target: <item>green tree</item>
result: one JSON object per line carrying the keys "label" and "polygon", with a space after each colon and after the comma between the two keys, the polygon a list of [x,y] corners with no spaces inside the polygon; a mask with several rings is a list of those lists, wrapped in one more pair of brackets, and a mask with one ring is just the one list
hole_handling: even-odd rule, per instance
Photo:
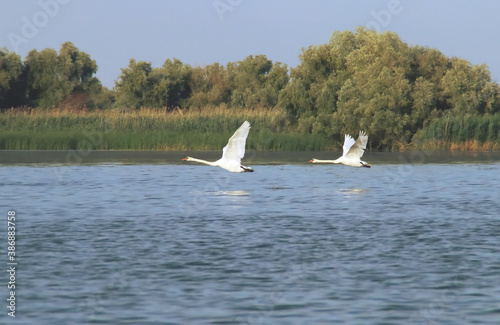
{"label": "green tree", "polygon": [[70,94],[79,93],[85,93],[89,94],[97,92],[102,88],[100,81],[93,75],[97,72],[98,68],[96,61],[91,59],[90,55],[80,51],[71,42],[67,42],[62,45],[58,56],[59,68],[64,79],[67,80],[70,86]]}
{"label": "green tree", "polygon": [[361,27],[354,31],[334,32],[328,44],[304,48],[300,57],[300,65],[292,69],[290,74],[291,80],[280,94],[279,102],[295,120],[298,131],[315,133],[339,139],[339,144],[344,133],[357,133],[359,129],[365,129],[370,135],[370,147],[375,148],[386,148],[395,147],[409,142],[417,131],[431,121],[449,112],[453,114],[493,114],[500,110],[500,86],[492,81],[489,72],[485,66],[473,66],[465,60],[450,59],[437,50],[418,46],[410,47],[399,38],[397,34],[390,32],[380,33]]}
{"label": "green tree", "polygon": [[411,63],[410,61],[411,73],[407,76],[412,85],[411,98],[411,118],[409,128],[412,134],[416,132],[435,118],[441,116],[443,112],[448,111],[451,107],[446,101],[444,97],[441,81],[451,66],[450,59],[438,50],[425,47],[415,46],[410,48]]}
{"label": "green tree", "polygon": [[202,68],[200,67],[193,68],[190,88],[191,86],[192,93],[188,101],[188,107],[212,107],[224,104],[228,105],[230,103],[231,95],[231,86],[228,73],[224,66],[223,66],[218,63],[213,63],[215,64],[208,65]]}
{"label": "green tree", "polygon": [[163,84],[165,87],[165,91],[167,95],[167,99],[164,106],[171,107],[184,107],[186,104],[191,94],[191,89],[190,84],[192,73],[192,68],[190,65],[184,64],[179,60],[174,58],[173,60],[167,59],[161,69]]}
{"label": "green tree", "polygon": [[252,56],[252,55],[243,60],[233,63],[228,63],[227,68],[232,89],[231,96],[231,106],[236,107],[254,107],[258,106],[265,107],[275,107],[278,103],[279,93],[286,85],[289,79],[287,66],[279,62],[274,63],[263,55]]}
{"label": "green tree", "polygon": [[300,65],[290,70],[291,81],[285,89],[280,93],[280,105],[286,109],[290,116],[295,117],[301,130],[330,136],[338,133],[340,129],[333,118],[333,114],[338,110],[339,92],[353,76],[354,70],[348,67],[349,56],[363,45],[358,34],[350,31],[336,32],[332,36],[327,44],[305,48],[300,56]]}
{"label": "green tree", "polygon": [[88,54],[81,52],[71,42],[67,42],[62,45],[59,56],[56,51],[52,49],[45,49],[39,52],[35,50],[29,52],[25,61],[25,66],[27,70],[27,84],[29,101],[32,106],[48,108],[59,105],[66,100],[71,101],[72,96],[83,98],[83,102],[78,104],[85,105],[89,95],[100,91],[102,87],[100,81],[93,76],[97,70],[97,64]]}
{"label": "green tree", "polygon": [[370,135],[372,146],[392,146],[409,137],[405,128],[409,120],[409,96],[411,88],[409,82],[406,77],[410,70],[408,46],[395,34],[390,32],[382,33],[364,29],[357,29],[357,47],[347,55],[345,65],[350,74],[349,82],[345,82],[338,94],[339,98],[337,104],[338,108],[333,117],[333,124],[341,126],[340,133],[355,133],[360,129],[366,130]]}
{"label": "green tree", "polygon": [[411,60],[410,65],[412,71],[411,71],[407,78],[413,83],[420,77],[422,77],[434,83],[438,87],[441,80],[451,66],[450,59],[441,52],[435,49],[429,48],[427,47],[415,46],[410,48],[410,56]]}
{"label": "green tree", "polygon": [[500,101],[498,84],[492,82],[490,73],[486,65],[471,65],[466,59],[453,58],[451,62],[451,67],[446,73],[441,81],[441,86],[446,100],[452,108],[453,114],[474,114],[494,113],[499,111]]}
{"label": "green tree", "polygon": [[[332,41],[329,44],[314,46],[302,50],[300,57],[301,65],[291,69],[290,75],[291,81],[283,90],[280,95],[279,102],[288,112],[290,116],[298,118],[303,117],[306,119],[311,116],[316,116],[319,110],[326,112],[334,112],[336,108],[337,93],[343,83],[345,69],[343,60],[338,56],[334,52],[345,52],[345,48],[334,48]],[[350,32],[343,33],[334,33],[332,40],[335,38],[348,38]]]}
{"label": "green tree", "polygon": [[412,134],[414,133],[432,119],[437,117],[440,115],[437,109],[438,105],[438,99],[439,95],[436,89],[436,85],[431,81],[422,77],[418,77],[414,83],[411,95],[412,104],[411,113],[411,122],[410,122]]}
{"label": "green tree", "polygon": [[177,107],[183,107],[186,103],[191,93],[190,82],[192,69],[189,65],[185,65],[179,60],[175,59],[173,60],[167,59],[161,68],[152,68],[151,63],[142,61],[138,62],[131,58],[128,68],[122,69],[122,73],[116,83],[117,93],[117,106],[138,108],[143,107],[166,107],[170,108]]}
{"label": "green tree", "polygon": [[370,133],[371,143],[376,146],[394,144],[397,140],[410,137],[405,128],[409,122],[411,86],[406,76],[410,73],[410,58],[408,46],[394,33],[379,33],[359,27],[356,32],[334,32],[328,44],[303,49],[300,65],[291,71],[291,81],[280,96],[280,104],[284,106],[289,113],[296,116],[299,129],[331,137],[346,133],[356,133],[361,127]]}
{"label": "green tree", "polygon": [[153,69],[150,62],[139,61],[137,63],[135,59],[130,59],[129,66],[121,69],[122,71],[120,76],[116,82],[117,96],[117,105],[121,107],[130,107],[139,108],[144,105],[146,89],[149,75]]}
{"label": "green tree", "polygon": [[29,52],[25,60],[25,65],[28,72],[28,97],[30,104],[35,107],[51,107],[57,105],[63,100],[65,96],[69,95],[69,90],[59,71],[58,66],[57,52],[52,49],[45,49],[41,51],[33,50]]}
{"label": "green tree", "polygon": [[116,102],[116,93],[115,91],[104,86],[101,90],[97,92],[92,94],[89,98],[87,105],[90,108],[100,109],[103,110],[112,108]]}
{"label": "green tree", "polygon": [[24,101],[24,94],[17,84],[21,75],[23,66],[20,56],[5,49],[0,49],[0,109],[22,105]]}

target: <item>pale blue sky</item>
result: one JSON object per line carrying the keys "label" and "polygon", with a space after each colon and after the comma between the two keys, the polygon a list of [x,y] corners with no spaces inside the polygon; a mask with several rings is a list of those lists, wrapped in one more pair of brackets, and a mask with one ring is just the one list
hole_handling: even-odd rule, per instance
{"label": "pale blue sky", "polygon": [[153,66],[161,66],[167,58],[178,58],[183,62],[194,66],[242,60],[249,55],[265,54],[269,59],[285,63],[290,67],[296,67],[302,47],[327,43],[334,30],[354,30],[356,26],[365,25],[395,32],[408,44],[434,47],[446,55],[462,57],[474,64],[488,64],[494,80],[500,81],[500,1],[494,0],[336,0],[299,1],[295,0],[149,0],[145,1],[129,0],[40,0],[34,1],[0,0],[0,47],[4,47],[21,55],[23,59],[31,49],[53,48],[58,50],[63,42],[71,41],[82,51],[89,53],[99,66],[97,76],[105,86],[113,87],[122,69],[127,67],[130,58],[152,62]]}

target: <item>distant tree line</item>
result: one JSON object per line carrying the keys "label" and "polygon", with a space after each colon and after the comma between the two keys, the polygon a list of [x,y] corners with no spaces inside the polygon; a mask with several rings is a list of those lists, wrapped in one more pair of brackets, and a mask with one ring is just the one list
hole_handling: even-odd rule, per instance
{"label": "distant tree line", "polygon": [[81,52],[71,42],[67,42],[62,45],[59,53],[52,49],[45,49],[41,51],[33,50],[29,52],[23,63],[20,56],[6,50],[0,50],[0,108],[5,108],[25,106],[48,108],[72,103],[76,104],[85,103],[90,103],[91,99],[104,90],[101,83],[94,75],[97,70],[97,64],[88,54]]}
{"label": "distant tree line", "polygon": [[176,59],[172,60],[167,59],[161,68],[153,68],[149,62],[137,62],[131,59],[128,67],[124,69],[116,84],[116,105],[120,107],[165,107],[170,108],[209,107],[218,106],[223,104],[232,107],[272,107],[277,105],[280,91],[285,87],[289,79],[287,66],[280,63],[274,63],[263,55],[249,56],[243,60],[235,63],[229,62],[226,67],[216,63],[203,67],[192,67]]}
{"label": "distant tree line", "polygon": [[123,69],[112,91],[103,86],[94,75],[97,71],[97,64],[87,53],[80,51],[71,42],[65,42],[58,53],[52,49],[45,49],[39,52],[35,50],[29,52],[23,63],[20,56],[5,49],[0,50],[0,109],[24,106],[43,108],[63,107],[108,109],[113,107],[126,108],[169,108],[212,107],[222,105],[230,107],[273,107],[277,105],[280,91],[287,85],[289,79],[287,66],[267,59],[265,55],[249,56],[241,61],[228,63],[225,67],[217,63],[203,67],[192,67],[176,59],[167,59],[161,67],[155,68],[148,62],[131,59],[128,67]]}
{"label": "distant tree line", "polygon": [[176,59],[167,59],[162,67],[152,67],[151,63],[131,59],[128,67],[122,69],[113,89],[104,88],[95,76],[97,65],[90,55],[80,51],[70,42],[64,43],[58,53],[52,49],[30,51],[23,63],[17,54],[0,49],[0,108],[27,106],[38,108],[46,108],[66,106],[94,109],[125,108],[137,109],[142,107],[174,109],[207,108],[219,106],[243,108],[271,108],[277,106],[286,109],[290,120],[299,131],[322,135],[329,137],[364,129],[370,134],[371,143],[379,147],[409,142],[415,133],[434,119],[449,115],[486,115],[500,112],[500,86],[493,81],[486,65],[473,65],[464,59],[448,57],[436,49],[407,45],[393,32],[380,33],[361,27],[354,31],[334,32],[328,43],[303,49],[298,66],[289,70],[285,64],[267,59],[265,55],[249,56],[243,60],[222,65],[216,63],[202,67],[193,67]]}

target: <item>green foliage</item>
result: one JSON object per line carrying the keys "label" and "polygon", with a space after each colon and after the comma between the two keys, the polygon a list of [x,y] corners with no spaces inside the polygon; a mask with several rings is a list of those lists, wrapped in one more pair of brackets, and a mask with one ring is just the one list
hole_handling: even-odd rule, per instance
{"label": "green foliage", "polygon": [[123,107],[132,107],[137,109],[141,107],[163,107],[172,108],[182,106],[188,99],[191,93],[190,82],[192,69],[189,65],[185,65],[179,60],[175,59],[173,60],[167,59],[161,68],[152,68],[151,63],[142,61],[138,62],[131,58],[128,68],[122,69],[122,73],[116,83],[117,93],[117,105]]}
{"label": "green foliage", "polygon": [[143,102],[146,100],[145,95],[147,88],[148,82],[147,82],[149,75],[152,71],[151,63],[141,61],[137,63],[135,59],[131,59],[128,68],[123,68],[120,77],[116,83],[117,93],[117,104],[121,106],[138,108],[142,106]]}
{"label": "green foliage", "polygon": [[8,107],[12,107],[17,105],[16,97],[23,94],[18,94],[19,89],[17,83],[20,77],[22,70],[22,62],[20,56],[5,49],[0,49],[0,108]]}
{"label": "green foliage", "polygon": [[103,86],[101,90],[91,94],[88,100],[87,105],[89,108],[102,110],[107,109],[111,109],[116,102],[116,92],[107,88]]}
{"label": "green foliage", "polygon": [[409,143],[415,133],[430,122],[448,112],[455,114],[493,114],[500,111],[499,96],[500,85],[492,81],[486,66],[473,66],[464,59],[449,59],[437,50],[418,46],[410,47],[393,32],[378,33],[364,28],[359,28],[354,32],[347,31],[334,33],[329,43],[304,49],[300,57],[301,61],[299,66],[291,70],[291,81],[281,93],[279,102],[295,119],[299,131],[322,135],[328,138],[347,133],[355,134],[362,128],[370,135],[369,147],[374,148],[394,148]]}
{"label": "green foliage", "polygon": [[285,87],[289,80],[287,66],[278,62],[274,63],[267,59],[265,55],[259,55],[255,56],[249,56],[244,60],[228,64],[227,69],[232,90],[230,105],[234,107],[273,107],[277,105],[280,91]]}
{"label": "green foliage", "polygon": [[218,106],[223,103],[227,104],[230,102],[231,94],[231,86],[228,73],[224,66],[217,63],[202,68],[198,67],[193,68],[190,86],[192,93],[187,102],[187,107],[197,108]]}
{"label": "green foliage", "polygon": [[321,134],[327,137],[337,136],[344,133],[355,133],[361,128],[366,130],[370,135],[372,144],[387,146],[394,145],[397,141],[408,137],[405,127],[409,120],[408,116],[410,109],[409,95],[411,87],[406,77],[410,70],[408,48],[394,33],[381,34],[363,29],[358,29],[356,33],[347,31],[334,33],[329,43],[303,50],[301,57],[301,65],[291,72],[291,81],[280,96],[280,103],[293,115],[297,116],[301,129],[308,129],[313,133]]}
{"label": "green foliage", "polygon": [[451,59],[451,67],[441,80],[444,96],[455,114],[475,114],[494,113],[500,111],[500,89],[499,85],[492,82],[491,77],[486,65],[472,66],[467,60],[456,58]]}
{"label": "green foliage", "polygon": [[65,42],[61,48],[59,54],[54,50],[50,49],[45,49],[39,52],[35,50],[29,52],[25,61],[25,68],[27,71],[27,87],[29,104],[35,107],[48,108],[58,106],[65,100],[69,100],[73,95],[81,98],[80,94],[85,94],[83,102],[78,103],[70,100],[73,105],[82,107],[86,104],[85,100],[88,94],[98,93],[101,89],[101,85],[99,80],[93,76],[97,70],[97,64],[88,54],[81,52],[71,42]]}
{"label": "green foliage", "polygon": [[411,88],[406,76],[409,72],[407,46],[393,33],[380,34],[375,32],[359,29],[357,35],[359,46],[346,57],[346,67],[351,76],[338,93],[339,97],[337,103],[338,109],[333,116],[333,123],[344,127],[338,130],[342,133],[356,133],[355,130],[364,129],[370,136],[372,145],[388,147],[396,145],[400,141],[404,141],[408,136],[405,129],[409,119],[408,115],[410,110],[409,95]]}
{"label": "green foliage", "polygon": [[[274,63],[263,55],[250,56],[241,61],[228,63],[226,67],[216,63],[203,68],[199,67],[191,68],[186,89],[190,92],[186,93],[187,97],[180,101],[178,106],[190,108],[215,107],[222,105],[226,107],[243,108],[249,108],[262,107],[271,108],[277,105],[280,91],[285,87],[289,79],[287,66],[278,62]],[[159,107],[144,104],[139,106]],[[159,86],[159,82],[154,82],[155,87]]]}

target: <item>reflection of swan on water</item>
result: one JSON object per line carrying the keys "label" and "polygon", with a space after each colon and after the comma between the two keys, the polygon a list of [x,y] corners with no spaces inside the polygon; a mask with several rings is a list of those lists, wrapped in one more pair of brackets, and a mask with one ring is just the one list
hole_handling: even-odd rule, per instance
{"label": "reflection of swan on water", "polygon": [[341,189],[337,191],[338,193],[345,194],[363,194],[369,190],[367,189],[351,188],[353,189]]}
{"label": "reflection of swan on water", "polygon": [[241,165],[241,160],[244,156],[245,152],[245,147],[246,139],[248,135],[250,128],[250,123],[246,120],[238,129],[229,140],[227,145],[223,149],[223,153],[222,158],[214,162],[204,160],[190,157],[187,157],[182,160],[187,161],[192,161],[206,164],[212,166],[217,166],[225,169],[231,172],[253,172],[254,170],[250,167],[245,166]]}
{"label": "reflection of swan on water", "polygon": [[314,158],[308,162],[317,163],[326,163],[343,164],[348,166],[357,167],[365,167],[369,168],[372,166],[364,161],[360,160],[366,148],[368,137],[364,131],[360,131],[358,138],[356,141],[348,134],[345,135],[345,139],[343,147],[343,155],[335,160],[320,160]]}
{"label": "reflection of swan on water", "polygon": [[217,191],[213,193],[214,195],[221,196],[246,196],[250,195],[250,191],[236,190],[234,191]]}

